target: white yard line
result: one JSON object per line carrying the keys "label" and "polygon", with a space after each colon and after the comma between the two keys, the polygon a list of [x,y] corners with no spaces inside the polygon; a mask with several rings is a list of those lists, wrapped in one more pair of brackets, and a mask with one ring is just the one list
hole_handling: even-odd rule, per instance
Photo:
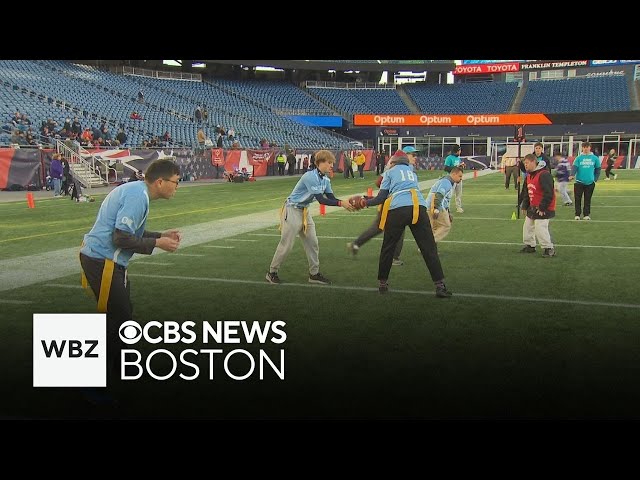
{"label": "white yard line", "polygon": [[[562,244],[555,244],[556,247],[592,248],[601,249],[619,249],[640,250],[640,246],[623,246],[601,245],[584,245]],[[522,242],[495,242],[473,241],[448,241],[444,240],[440,243],[480,244],[483,245],[522,245]],[[353,236],[318,236],[319,239],[353,239]],[[249,233],[249,235],[257,236],[278,237],[281,235],[260,233]],[[380,236],[372,238],[372,240],[380,241],[384,240],[381,234]]]}
{"label": "white yard line", "polygon": [[[163,280],[170,279],[182,281],[195,281],[200,282],[204,281],[222,283],[262,285],[268,288],[280,288],[284,287],[305,288],[321,288],[336,289],[342,291],[348,290],[355,291],[378,292],[377,288],[340,285],[319,285],[304,283],[284,283],[277,285],[270,284],[264,280],[260,281],[254,280],[207,277],[176,276],[166,275],[155,275],[134,273],[129,276],[163,279]],[[495,299],[495,300],[506,301],[548,303],[589,306],[640,309],[640,304],[633,304],[604,302],[586,301],[563,299],[517,296],[482,294],[454,292],[454,296],[450,299],[440,299],[436,301],[449,302],[454,301],[455,297],[470,298]],[[396,294],[404,294],[434,296],[434,291],[415,291],[417,290],[390,289],[389,295]]]}

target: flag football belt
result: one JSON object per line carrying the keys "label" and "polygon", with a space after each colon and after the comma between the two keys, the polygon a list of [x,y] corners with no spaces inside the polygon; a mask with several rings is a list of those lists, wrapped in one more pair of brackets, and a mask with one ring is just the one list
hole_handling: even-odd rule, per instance
{"label": "flag football belt", "polygon": [[384,230],[393,195],[406,192],[411,192],[413,208],[412,224],[416,224],[418,220],[419,214],[419,202],[416,188],[411,189],[403,190],[396,192],[392,195],[387,198],[384,203],[382,208],[381,219],[379,225],[380,230]]}
{"label": "flag football belt", "polygon": [[280,213],[280,221],[279,230],[282,231],[283,222],[287,220],[286,211],[286,206],[290,206],[299,210],[302,210],[303,222],[303,233],[306,234],[308,224],[307,221],[307,213],[308,207],[301,207],[294,204],[286,201],[281,208]]}

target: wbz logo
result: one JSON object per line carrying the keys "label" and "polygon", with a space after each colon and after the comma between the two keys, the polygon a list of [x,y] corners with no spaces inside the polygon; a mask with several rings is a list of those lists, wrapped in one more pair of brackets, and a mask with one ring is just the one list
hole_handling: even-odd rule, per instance
{"label": "wbz logo", "polygon": [[33,387],[106,387],[106,314],[34,314],[33,325]]}

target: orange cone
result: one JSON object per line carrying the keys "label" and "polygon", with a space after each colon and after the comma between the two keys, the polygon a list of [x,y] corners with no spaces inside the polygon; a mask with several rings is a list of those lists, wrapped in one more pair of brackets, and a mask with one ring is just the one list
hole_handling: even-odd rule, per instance
{"label": "orange cone", "polygon": [[367,191],[367,196],[372,197],[373,195],[373,191],[372,187],[369,187]]}
{"label": "orange cone", "polygon": [[320,213],[322,216],[326,215],[326,205],[322,204],[320,204]]}
{"label": "orange cone", "polygon": [[474,170],[474,173],[473,178],[477,178],[478,174],[478,171],[476,170]]}
{"label": "orange cone", "polygon": [[27,192],[26,196],[27,200],[28,208],[33,209],[35,208],[35,202],[34,197],[32,192]]}

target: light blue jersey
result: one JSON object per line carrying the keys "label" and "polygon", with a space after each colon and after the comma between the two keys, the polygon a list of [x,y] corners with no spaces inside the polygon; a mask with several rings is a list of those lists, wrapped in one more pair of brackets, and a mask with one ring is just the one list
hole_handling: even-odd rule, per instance
{"label": "light blue jersey", "polygon": [[[434,207],[441,211],[449,209],[450,202],[454,189],[455,182],[452,181],[450,176],[448,175],[438,180],[433,186],[432,186],[426,199],[427,204],[430,209],[435,195],[438,194],[436,197],[436,203]],[[441,196],[441,202],[438,197],[438,196]]]}
{"label": "light blue jersey", "polygon": [[380,188],[389,190],[389,195],[393,196],[390,204],[389,209],[395,209],[400,207],[413,205],[412,196],[410,190],[416,188],[419,204],[426,207],[426,201],[423,195],[418,188],[418,178],[411,165],[398,164],[384,174]]}
{"label": "light blue jersey", "polygon": [[293,205],[299,208],[304,208],[309,206],[315,199],[315,194],[333,193],[330,180],[327,175],[323,175],[316,169],[305,173],[302,176],[295,186],[292,192],[287,199],[287,204]]}
{"label": "light blue jersey", "polygon": [[601,163],[600,158],[592,153],[588,154],[582,154],[575,158],[572,169],[575,174],[575,181],[584,185],[591,185],[596,181],[595,174],[595,170],[601,168]]}
{"label": "light blue jersey", "polygon": [[106,196],[99,210],[95,224],[85,236],[81,252],[90,257],[101,259],[110,259],[122,266],[127,267],[129,260],[133,255],[133,251],[123,250],[115,246],[112,239],[115,229],[121,230],[141,238],[144,232],[149,209],[149,198],[147,184],[143,181],[133,181],[117,187]]}

